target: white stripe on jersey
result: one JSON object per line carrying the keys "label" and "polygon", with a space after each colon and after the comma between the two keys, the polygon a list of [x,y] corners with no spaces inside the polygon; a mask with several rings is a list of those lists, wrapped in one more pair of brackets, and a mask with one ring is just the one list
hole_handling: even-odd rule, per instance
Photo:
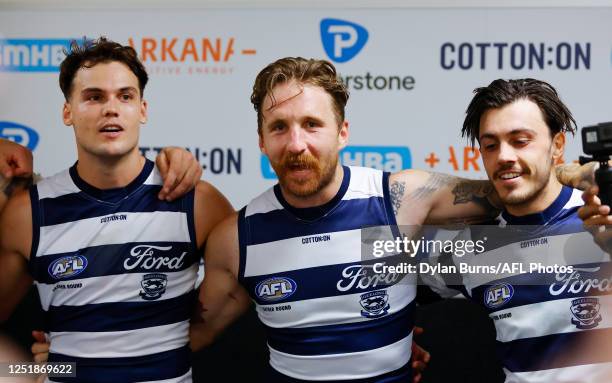
{"label": "white stripe on jersey", "polygon": [[350,183],[347,191],[343,197],[342,200],[360,199],[374,197],[383,197],[383,187],[382,183],[383,173],[369,168],[355,167],[350,167],[351,175]]}
{"label": "white stripe on jersey", "polygon": [[294,378],[310,381],[361,379],[381,375],[398,369],[408,363],[411,354],[412,332],[408,336],[396,342],[383,347],[359,352],[339,354],[305,356],[289,354],[278,351],[269,346],[270,352],[270,365],[281,373]]}
{"label": "white stripe on jersey", "polygon": [[[594,263],[606,261],[609,257],[595,244],[590,233],[586,232],[546,236],[548,241],[545,247],[537,246],[522,248],[520,242],[515,242],[481,254],[471,254],[460,257],[454,257],[455,264],[464,263],[475,265],[506,265],[512,263],[521,263],[525,265],[525,271],[529,272],[528,266],[533,263],[551,266],[558,265],[558,266],[573,265],[583,263]],[[518,271],[497,274],[483,272],[463,274],[464,284],[469,293],[474,287],[493,283],[497,280],[522,274]],[[534,274],[534,279],[538,278],[538,274]]]}
{"label": "white stripe on jersey", "polygon": [[[504,314],[511,313],[510,317],[497,320],[503,321],[503,325],[498,322],[496,326],[497,334],[497,340],[503,342],[508,342],[519,339],[531,338],[555,334],[562,334],[586,331],[577,328],[571,321],[572,317],[571,310],[572,305],[571,301],[577,298],[562,299],[535,303],[511,308],[504,310],[496,311],[490,315],[491,317],[498,316],[502,318]],[[597,327],[597,329],[609,328],[612,327],[612,317],[603,313],[607,308],[612,307],[612,296],[598,296],[602,312],[602,320]],[[559,320],[553,320],[553,318],[567,318],[565,325],[563,327]]]}
{"label": "white stripe on jersey", "polygon": [[50,332],[50,352],[84,358],[120,358],[150,355],[183,347],[189,342],[188,332],[189,320],[166,325],[125,331],[107,332]]}
{"label": "white stripe on jersey", "polygon": [[140,242],[156,242],[160,241],[175,242],[190,242],[188,224],[186,213],[180,212],[154,211],[156,212],[138,213],[125,212],[127,219],[114,221],[110,223],[100,223],[100,216],[54,225],[40,227],[40,241],[36,256],[41,257],[44,250],[45,255],[69,252],[74,252],[82,248],[104,245],[121,244],[133,242],[135,238]]}
{"label": "white stripe on jersey", "polygon": [[505,383],[572,383],[581,382],[602,383],[612,381],[612,363],[602,363],[598,364],[592,364],[537,371],[523,372],[518,372],[514,373],[504,368],[506,375]]}
{"label": "white stripe on jersey", "polygon": [[[143,302],[142,298],[135,293],[146,273],[129,273],[131,274],[112,275],[70,280],[71,281],[59,281],[55,284],[49,284],[37,283],[43,310],[47,311],[50,305],[57,306],[65,305],[76,306],[91,304],[122,302]],[[186,269],[175,272],[164,272],[167,277],[166,293],[162,294],[158,300],[165,300],[177,297],[188,293],[194,289],[195,276],[198,269],[197,263]],[[73,285],[81,283],[82,288],[74,288],[56,289],[56,285]]]}
{"label": "white stripe on jersey", "polygon": [[[364,292],[353,294],[327,297],[290,302],[291,310],[269,312],[262,309],[266,307],[272,307],[276,305],[265,306],[259,305],[255,306],[260,320],[269,327],[282,328],[305,328],[313,326],[320,326],[364,322],[372,320],[363,316],[354,315],[363,310],[360,304],[360,296]],[[392,315],[401,310],[411,303],[416,294],[416,281],[409,282],[405,279],[390,287],[380,287],[387,289],[390,308],[387,315]],[[282,306],[288,303],[279,303],[278,306]]]}
{"label": "white stripe on jersey", "polygon": [[[271,242],[247,246],[248,255],[243,276],[247,277],[265,274],[272,274],[287,271],[361,261],[361,240],[360,235],[361,229],[347,231],[317,234],[312,236],[297,237]],[[331,236],[329,241],[314,242],[302,245],[302,238],[319,237],[326,235]],[[278,249],[286,249],[290,247],[293,254],[289,257],[279,253]]]}
{"label": "white stripe on jersey", "polygon": [[144,182],[143,184],[148,185],[163,185],[163,180],[160,173],[159,174],[159,170],[156,165],[152,171]]}
{"label": "white stripe on jersey", "polygon": [[260,195],[254,199],[247,205],[245,213],[246,217],[257,214],[267,213],[271,211],[283,209],[283,207],[274,194],[272,187],[265,192]]}
{"label": "white stripe on jersey", "polygon": [[[373,253],[367,244],[362,243],[361,229],[322,233],[311,235],[296,237],[265,243],[247,246],[248,255],[243,276],[247,277],[266,274],[271,274],[314,267],[335,265],[347,263],[360,262],[367,258],[362,258],[362,247],[367,256],[371,257]],[[378,227],[377,239],[393,238],[390,227]],[[312,237],[320,237],[330,235],[330,240],[303,244],[301,239]],[[292,248],[292,257],[279,255],[279,249],[285,249]]]}
{"label": "white stripe on jersey", "polygon": [[39,199],[49,198],[53,198],[68,194],[78,193],[82,191],[73,182],[68,169],[62,171],[51,177],[46,178],[37,184],[37,187]]}

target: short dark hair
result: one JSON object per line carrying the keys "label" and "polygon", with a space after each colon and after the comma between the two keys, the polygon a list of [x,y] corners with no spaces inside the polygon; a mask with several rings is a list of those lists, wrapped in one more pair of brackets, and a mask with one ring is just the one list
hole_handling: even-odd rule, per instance
{"label": "short dark hair", "polygon": [[345,107],[349,97],[348,91],[345,85],[338,76],[335,67],[329,62],[324,60],[308,59],[300,57],[286,57],[278,60],[270,64],[260,71],[255,80],[251,97],[251,101],[257,113],[258,125],[258,132],[261,133],[263,118],[261,107],[267,94],[272,100],[274,106],[275,100],[271,92],[274,87],[280,84],[294,80],[302,84],[308,84],[321,87],[332,97],[335,116],[339,126],[345,120]]}
{"label": "short dark hair", "polygon": [[570,132],[574,134],[576,130],[576,123],[571,113],[565,104],[561,101],[555,88],[546,82],[530,78],[506,80],[500,79],[495,80],[485,87],[479,87],[474,90],[474,96],[467,109],[462,129],[462,137],[468,137],[472,146],[479,137],[480,121],[482,116],[487,110],[501,108],[516,101],[523,99],[529,100],[537,104],[550,131],[551,137],[560,132]]}
{"label": "short dark hair", "polygon": [[60,87],[67,101],[72,90],[73,81],[77,71],[81,68],[90,68],[100,63],[117,62],[125,64],[135,75],[138,79],[141,98],[143,95],[144,89],[148,80],[148,76],[143,64],[138,58],[136,51],[131,46],[124,46],[120,44],[109,40],[105,37],[101,37],[95,41],[85,39],[80,43],[75,40],[71,41],[70,50],[66,51],[66,58],[61,62],[59,79]]}

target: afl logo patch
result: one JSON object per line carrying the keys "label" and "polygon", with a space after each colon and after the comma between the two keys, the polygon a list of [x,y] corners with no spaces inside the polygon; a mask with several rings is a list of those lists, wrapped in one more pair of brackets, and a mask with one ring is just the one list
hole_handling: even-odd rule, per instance
{"label": "afl logo patch", "polygon": [[490,287],[485,290],[484,297],[484,302],[487,307],[492,308],[497,308],[502,306],[509,302],[512,298],[514,294],[514,290],[512,285],[506,283],[502,283]]}
{"label": "afl logo patch", "polygon": [[87,260],[84,256],[80,255],[75,255],[73,256],[66,256],[58,259],[49,265],[48,269],[48,273],[55,279],[63,279],[75,276],[79,274],[84,271],[88,264]]}
{"label": "afl logo patch", "polygon": [[255,291],[256,296],[260,299],[267,302],[275,302],[283,300],[294,294],[297,289],[297,285],[295,281],[290,278],[282,277],[271,277],[257,284]]}

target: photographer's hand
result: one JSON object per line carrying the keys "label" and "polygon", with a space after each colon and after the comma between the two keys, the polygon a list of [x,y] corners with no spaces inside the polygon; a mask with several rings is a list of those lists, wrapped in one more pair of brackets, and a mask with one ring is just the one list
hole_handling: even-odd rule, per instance
{"label": "photographer's hand", "polygon": [[606,205],[602,205],[601,201],[597,195],[598,191],[598,187],[594,186],[589,188],[584,192],[582,197],[585,203],[578,211],[579,217],[583,220],[585,229],[592,234],[596,243],[601,249],[610,254],[612,249],[612,216],[609,215],[610,211],[610,207]]}

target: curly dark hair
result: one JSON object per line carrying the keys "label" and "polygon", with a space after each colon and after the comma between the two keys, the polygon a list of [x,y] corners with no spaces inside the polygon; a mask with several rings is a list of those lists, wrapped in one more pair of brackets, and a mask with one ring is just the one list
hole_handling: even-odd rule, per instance
{"label": "curly dark hair", "polygon": [[335,116],[339,127],[345,118],[345,107],[349,97],[348,91],[345,85],[338,76],[335,67],[329,62],[324,60],[308,59],[300,57],[287,57],[278,60],[270,64],[260,71],[255,80],[251,97],[251,101],[257,113],[258,123],[258,132],[261,133],[263,119],[261,107],[267,95],[275,106],[276,101],[271,91],[277,85],[294,80],[302,84],[308,84],[321,87],[332,97]]}
{"label": "curly dark hair", "polygon": [[474,96],[467,109],[462,129],[462,136],[469,139],[472,147],[479,138],[480,119],[487,110],[501,108],[521,99],[527,99],[537,104],[549,129],[552,137],[559,132],[570,132],[574,134],[576,130],[576,123],[571,113],[565,104],[561,101],[555,88],[546,82],[530,78],[506,80],[500,79],[495,80],[485,87],[479,87],[474,90]]}
{"label": "curly dark hair", "polygon": [[136,51],[131,46],[124,46],[120,44],[109,40],[105,37],[101,37],[96,40],[87,40],[85,37],[81,43],[74,40],[71,43],[70,49],[65,51],[66,57],[60,65],[60,74],[59,79],[60,87],[66,100],[69,100],[72,89],[73,81],[77,71],[81,68],[90,68],[100,63],[114,62],[114,61],[122,63],[129,67],[138,79],[141,98],[148,80],[148,76],[143,64],[138,58]]}

